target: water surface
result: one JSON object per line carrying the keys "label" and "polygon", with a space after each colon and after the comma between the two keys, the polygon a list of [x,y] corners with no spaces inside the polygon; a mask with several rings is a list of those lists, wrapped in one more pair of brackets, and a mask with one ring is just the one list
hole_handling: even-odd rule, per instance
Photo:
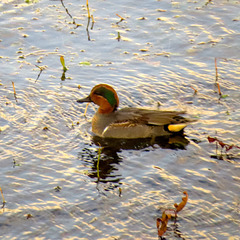
{"label": "water surface", "polygon": [[[240,100],[240,26],[239,22],[240,2],[231,0],[211,1],[166,1],[89,1],[90,11],[95,21],[92,29],[91,22],[87,33],[87,9],[84,1],[63,1],[73,19],[67,14],[60,1],[39,0],[35,1],[3,0],[0,4],[0,94],[0,183],[6,202],[5,206],[0,212],[0,237],[7,239],[157,239],[156,219],[161,216],[164,210],[181,201],[183,190],[189,193],[188,203],[180,213],[176,222],[169,220],[167,232],[163,235],[167,239],[239,239],[240,188],[239,165],[240,149],[234,148],[221,158],[216,154],[215,143],[208,143],[207,136],[215,137],[227,144],[240,145],[239,108]],[[145,107],[153,109],[184,110],[198,121],[187,128],[184,142],[167,141],[156,144],[141,142],[133,145],[122,143],[118,149],[111,146],[102,152],[99,167],[100,180],[97,173],[98,147],[91,134],[91,118],[97,108],[90,105],[84,118],[85,105],[76,103],[77,98],[86,96],[94,85],[100,83],[111,84],[118,91],[121,107]],[[62,73],[60,55],[63,55],[68,69],[65,81],[61,81]],[[218,81],[224,98],[220,99],[216,85],[215,57],[217,61]],[[119,23],[120,19],[116,13],[125,19]],[[16,91],[15,100],[12,81]],[[118,42],[118,32],[121,37]],[[191,87],[197,90],[197,95]]]}

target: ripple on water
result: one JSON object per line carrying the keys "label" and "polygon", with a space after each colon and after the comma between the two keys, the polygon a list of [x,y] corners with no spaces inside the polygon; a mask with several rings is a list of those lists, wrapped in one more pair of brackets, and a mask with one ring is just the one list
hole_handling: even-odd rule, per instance
{"label": "ripple on water", "polygon": [[[230,150],[230,154],[221,160],[217,158],[215,144],[207,141],[207,136],[216,137],[225,143],[239,145],[239,101],[240,97],[239,74],[239,1],[212,1],[206,5],[206,1],[183,1],[179,2],[159,1],[141,1],[136,9],[136,1],[89,2],[90,10],[96,20],[93,29],[89,29],[90,42],[86,32],[87,7],[79,5],[79,1],[63,2],[79,25],[77,29],[59,2],[50,2],[46,0],[21,2],[8,0],[0,2],[0,64],[0,138],[1,186],[7,204],[0,212],[1,237],[5,239],[32,239],[36,238],[51,239],[157,239],[156,220],[165,209],[173,208],[174,203],[180,203],[183,191],[188,191],[189,197],[188,203],[178,215],[177,222],[169,221],[167,231],[164,235],[166,239],[239,239],[239,152],[237,148]],[[133,142],[101,142],[101,146],[109,146],[104,148],[98,165],[98,139],[92,138],[90,129],[92,116],[96,109],[91,104],[84,118],[85,105],[78,104],[75,100],[88,94],[93,86],[102,82],[113,85],[119,94],[121,107],[145,107],[155,109],[184,110],[198,121],[187,128],[185,139],[162,139],[154,144],[148,141]],[[63,54],[68,69],[65,81],[61,81],[62,69],[59,58]],[[216,85],[215,56],[217,61],[218,81],[224,98],[220,99]],[[118,14],[126,19],[116,25],[119,18],[115,14],[116,8]],[[12,82],[15,86],[17,102],[14,97]],[[44,69],[36,82],[40,70],[39,66]],[[117,41],[118,31],[122,38]]]}

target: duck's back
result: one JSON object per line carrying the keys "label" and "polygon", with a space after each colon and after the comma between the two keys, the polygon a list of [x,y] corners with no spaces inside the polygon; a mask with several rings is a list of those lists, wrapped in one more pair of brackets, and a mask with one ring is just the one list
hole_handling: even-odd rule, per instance
{"label": "duck's back", "polygon": [[169,125],[183,125],[179,129],[181,130],[191,121],[181,116],[185,112],[164,111],[150,110],[146,109],[130,108],[126,108],[107,114],[96,113],[93,118],[92,125],[93,134],[94,133],[98,136],[108,138],[124,138],[122,139],[147,138],[161,136],[165,136],[173,134],[168,128]]}

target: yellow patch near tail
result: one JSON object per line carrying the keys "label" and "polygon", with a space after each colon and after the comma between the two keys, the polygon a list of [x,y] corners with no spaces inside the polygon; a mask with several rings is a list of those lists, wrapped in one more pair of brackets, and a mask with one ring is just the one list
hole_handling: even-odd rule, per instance
{"label": "yellow patch near tail", "polygon": [[168,130],[171,132],[179,132],[180,131],[188,125],[186,124],[182,124],[184,123],[180,124],[171,124],[168,126]]}

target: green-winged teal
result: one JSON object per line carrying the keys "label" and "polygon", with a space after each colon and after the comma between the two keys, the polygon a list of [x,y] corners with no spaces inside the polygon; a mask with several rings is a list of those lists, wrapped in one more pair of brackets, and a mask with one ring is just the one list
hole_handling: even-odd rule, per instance
{"label": "green-winged teal", "polygon": [[100,137],[107,138],[135,139],[140,138],[151,138],[161,136],[169,136],[177,133],[181,133],[186,126],[193,121],[180,116],[186,112],[182,111],[163,111],[133,108],[125,108],[118,110],[119,100],[116,91],[110,86],[106,84],[100,84],[93,87],[89,96],[85,98],[77,100],[77,102],[93,102],[99,106],[98,110],[93,117],[92,122],[92,132]]}

